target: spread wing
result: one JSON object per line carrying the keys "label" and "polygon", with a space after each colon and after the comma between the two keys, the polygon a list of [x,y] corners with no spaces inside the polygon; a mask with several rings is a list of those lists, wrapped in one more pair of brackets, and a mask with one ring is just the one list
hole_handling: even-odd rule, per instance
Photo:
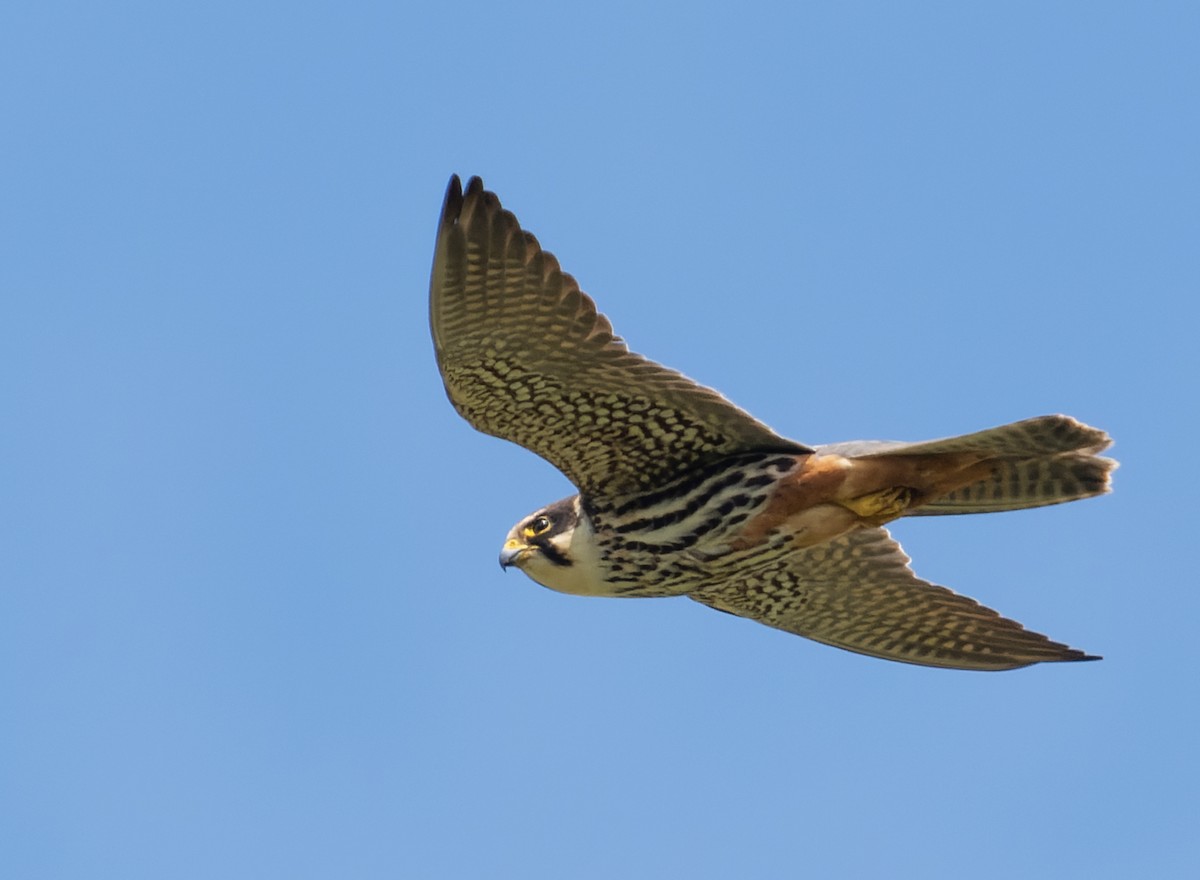
{"label": "spread wing", "polygon": [[457,177],[451,178],[439,224],[431,282],[430,315],[436,355],[449,398],[459,413],[480,431],[516,442],[553,463],[585,493],[612,496],[645,490],[671,480],[684,471],[726,455],[753,450],[801,453],[809,449],[779,436],[714,391],[631,352],[575,282],[483,185],[478,177],[471,179],[464,194]]}
{"label": "spread wing", "polygon": [[827,543],[790,554],[762,568],[747,572],[719,587],[690,595],[708,606],[834,646],[881,658],[923,665],[976,670],[1004,670],[1040,662],[1099,659],[1028,630],[971,599],[918,578],[909,567],[909,558],[883,527],[854,531]]}

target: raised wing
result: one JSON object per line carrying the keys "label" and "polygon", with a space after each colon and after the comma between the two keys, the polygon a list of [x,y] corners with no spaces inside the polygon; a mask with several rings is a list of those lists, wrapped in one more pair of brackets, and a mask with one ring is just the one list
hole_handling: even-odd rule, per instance
{"label": "raised wing", "polygon": [[439,226],[431,281],[430,316],[436,354],[448,396],[458,412],[478,430],[516,442],[550,461],[587,494],[610,496],[643,491],[673,479],[686,470],[727,455],[754,450],[802,453],[808,448],[780,437],[717,393],[630,351],[576,283],[482,184],[478,177],[471,179],[464,194],[457,177],[451,177]]}
{"label": "raised wing", "polygon": [[857,530],[825,544],[795,552],[764,567],[743,573],[719,587],[691,594],[691,598],[709,606],[830,645],[876,657],[922,665],[975,670],[1006,670],[1039,662],[1099,659],[1033,632],[970,599],[916,577],[908,565],[910,559],[883,528]]}

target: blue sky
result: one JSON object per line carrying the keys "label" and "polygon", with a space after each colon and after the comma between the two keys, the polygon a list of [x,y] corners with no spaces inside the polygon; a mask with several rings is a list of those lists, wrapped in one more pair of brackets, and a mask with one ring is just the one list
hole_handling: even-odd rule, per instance
{"label": "blue sky", "polygon": [[[8,877],[1075,877],[1184,876],[1200,861],[1194,514],[1200,216],[1198,11],[1194,3],[638,4],[18,4],[0,14],[0,764],[0,866]],[[495,565],[500,542],[515,519],[572,488],[532,453],[471,431],[445,401],[428,336],[426,300],[435,221],[449,174],[480,174],[600,304],[632,347],[716,387],[784,434],[812,443],[858,438],[926,439],[1061,411],[1111,431],[1122,466],[1110,498],[1001,516],[903,521],[894,529],[921,573],[1106,660],[988,675],[921,669],[850,655],[676,600],[593,600],[557,595]]]}

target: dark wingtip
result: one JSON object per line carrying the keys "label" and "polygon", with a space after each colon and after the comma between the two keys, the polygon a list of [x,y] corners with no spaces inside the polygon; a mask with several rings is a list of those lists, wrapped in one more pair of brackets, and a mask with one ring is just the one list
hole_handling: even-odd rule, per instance
{"label": "dark wingtip", "polygon": [[457,174],[452,174],[448,183],[444,199],[439,228],[443,228],[456,221],[460,214],[463,202],[463,193],[460,179]]}

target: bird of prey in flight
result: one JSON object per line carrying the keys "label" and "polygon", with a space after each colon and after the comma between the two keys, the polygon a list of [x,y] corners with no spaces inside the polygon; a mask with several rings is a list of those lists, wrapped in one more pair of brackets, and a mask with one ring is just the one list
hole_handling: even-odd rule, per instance
{"label": "bird of prey in flight", "polygon": [[525,446],[561,470],[580,492],[534,512],[511,528],[499,557],[502,567],[516,566],[545,587],[572,594],[619,597],[686,596],[707,606],[844,649],[886,659],[946,668],[1004,670],[1041,662],[1098,659],[1029,630],[971,599],[918,578],[883,525],[901,516],[985,513],[1057,504],[1106,493],[1115,461],[1098,456],[1111,442],[1106,433],[1059,414],[1034,418],[957,437],[921,442],[858,441],[811,447],[778,435],[716,392],[629,350],[578,284],[475,176],[464,189],[451,178],[438,225],[430,294],[431,330],[442,378],[452,405],[475,429]]}

